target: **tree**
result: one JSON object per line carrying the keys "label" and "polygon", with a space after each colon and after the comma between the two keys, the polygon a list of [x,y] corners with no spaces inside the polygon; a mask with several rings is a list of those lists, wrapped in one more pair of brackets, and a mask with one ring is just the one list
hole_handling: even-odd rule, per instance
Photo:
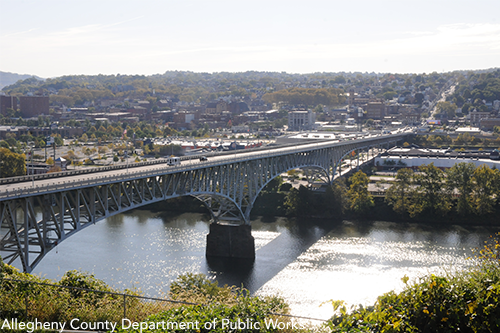
{"label": "tree", "polygon": [[60,134],[55,134],[57,135],[53,135],[55,144],[58,146],[62,146],[64,145],[64,141],[61,137]]}
{"label": "tree", "polygon": [[418,104],[422,104],[424,100],[425,96],[421,93],[420,92],[415,94],[415,102]]}
{"label": "tree", "polygon": [[285,204],[286,210],[288,215],[297,216],[303,216],[307,215],[311,213],[310,208],[310,194],[308,189],[302,185],[298,189],[292,188],[288,193],[285,200]]}
{"label": "tree", "polygon": [[471,193],[474,186],[473,177],[474,171],[476,167],[473,163],[468,163],[462,162],[455,165],[447,171],[447,179],[446,179],[448,186],[451,191],[457,190],[459,196],[457,202],[457,213],[466,215],[472,212],[472,200]]}
{"label": "tree", "polygon": [[268,192],[277,192],[279,188],[283,182],[283,180],[281,176],[277,176],[268,183],[265,188]]}
{"label": "tree", "polygon": [[413,170],[406,168],[402,168],[404,169],[399,169],[395,178],[395,181],[391,187],[386,191],[385,199],[388,204],[392,206],[394,211],[402,215],[411,211],[411,202],[413,195],[414,191],[413,186],[413,178],[414,174]]}
{"label": "tree", "polygon": [[87,143],[88,139],[88,135],[85,133],[81,136],[80,140],[86,143]]}
{"label": "tree", "polygon": [[347,196],[347,187],[343,178],[337,178],[326,190],[327,204],[331,212],[336,215],[340,217],[344,214],[348,207]]}
{"label": "tree", "polygon": [[297,215],[298,205],[298,200],[299,202],[298,195],[298,190],[295,188],[291,188],[287,195],[285,200],[284,205],[286,208],[286,214],[289,215],[295,216]]}
{"label": "tree", "polygon": [[447,118],[454,118],[455,116],[455,112],[457,108],[458,107],[454,104],[449,102],[443,101],[436,103],[436,107],[437,113],[444,114],[445,114],[449,117]]}
{"label": "tree", "polygon": [[46,172],[49,173],[53,173],[60,172],[62,171],[61,167],[54,165]]}
{"label": "tree", "polygon": [[78,160],[78,157],[73,150],[69,150],[67,153],[67,155],[63,156],[65,158],[71,161],[71,163],[73,163]]}
{"label": "tree", "polygon": [[356,213],[361,214],[365,212],[374,205],[373,197],[369,194],[368,189],[368,185],[369,181],[367,176],[363,171],[358,171],[349,179],[351,184],[349,189],[347,193],[348,201],[348,205],[350,209]]}
{"label": "tree", "polygon": [[415,178],[420,185],[418,188],[414,203],[414,214],[417,214],[421,212],[426,211],[431,214],[438,213],[441,215],[445,215],[450,209],[451,205],[449,191],[445,186],[445,173],[431,163],[428,165],[423,165],[418,168],[420,172]]}
{"label": "tree", "polygon": [[500,174],[498,169],[493,170],[483,164],[474,170],[473,179],[474,184],[472,196],[473,203],[476,214],[481,215],[487,214],[493,212],[493,208],[497,199],[498,198],[494,195],[499,193],[499,184]]}
{"label": "tree", "polygon": [[26,171],[25,154],[19,154],[12,152],[6,148],[0,148],[0,178],[12,177],[26,175]]}

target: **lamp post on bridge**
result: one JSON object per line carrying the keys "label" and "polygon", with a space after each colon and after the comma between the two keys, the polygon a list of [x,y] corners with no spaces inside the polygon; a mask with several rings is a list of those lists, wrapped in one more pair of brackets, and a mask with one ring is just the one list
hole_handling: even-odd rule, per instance
{"label": "lamp post on bridge", "polygon": [[127,173],[129,172],[128,163],[128,150],[125,150],[125,154],[126,164]]}
{"label": "lamp post on bridge", "polygon": [[34,169],[33,160],[34,146],[31,146],[31,154],[30,152],[31,158],[31,168],[32,170],[31,169],[32,181],[32,187],[34,187]]}

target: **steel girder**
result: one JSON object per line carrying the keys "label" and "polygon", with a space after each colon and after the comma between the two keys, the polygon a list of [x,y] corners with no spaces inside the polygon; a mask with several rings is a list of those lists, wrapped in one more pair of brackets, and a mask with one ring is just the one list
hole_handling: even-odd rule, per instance
{"label": "steel girder", "polygon": [[191,195],[202,201],[210,211],[215,222],[250,224],[250,212],[259,193],[272,179],[289,170],[300,168],[314,170],[325,182],[332,183],[341,159],[354,150],[365,149],[371,146],[378,146],[388,140],[373,140],[369,142],[351,141],[329,147],[319,148],[297,148],[293,151],[264,154],[264,156],[252,157],[235,161],[188,168],[184,170],[169,173],[167,168],[165,173],[112,181],[108,178],[104,178],[101,183],[82,185],[73,188],[51,189],[44,192],[30,193],[0,200],[0,251],[4,254],[3,258],[9,264],[20,258],[24,272],[30,272],[50,250],[62,241],[84,228],[110,216],[156,202],[180,196]]}

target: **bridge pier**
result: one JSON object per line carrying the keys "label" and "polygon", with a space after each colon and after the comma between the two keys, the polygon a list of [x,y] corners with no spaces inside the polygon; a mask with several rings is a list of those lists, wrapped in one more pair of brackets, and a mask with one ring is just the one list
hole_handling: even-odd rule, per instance
{"label": "bridge pier", "polygon": [[255,259],[255,245],[254,238],[251,234],[251,225],[229,225],[214,223],[210,223],[210,231],[207,236],[206,257],[209,258],[230,258]]}

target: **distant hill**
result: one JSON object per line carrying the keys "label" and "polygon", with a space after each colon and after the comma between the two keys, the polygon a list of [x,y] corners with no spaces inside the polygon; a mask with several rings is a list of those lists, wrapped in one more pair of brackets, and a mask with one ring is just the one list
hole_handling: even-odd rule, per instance
{"label": "distant hill", "polygon": [[35,77],[38,79],[42,79],[41,78],[34,75],[23,74],[19,74],[7,72],[0,71],[0,90],[4,88],[4,87],[15,83],[20,80],[24,80],[28,78]]}

